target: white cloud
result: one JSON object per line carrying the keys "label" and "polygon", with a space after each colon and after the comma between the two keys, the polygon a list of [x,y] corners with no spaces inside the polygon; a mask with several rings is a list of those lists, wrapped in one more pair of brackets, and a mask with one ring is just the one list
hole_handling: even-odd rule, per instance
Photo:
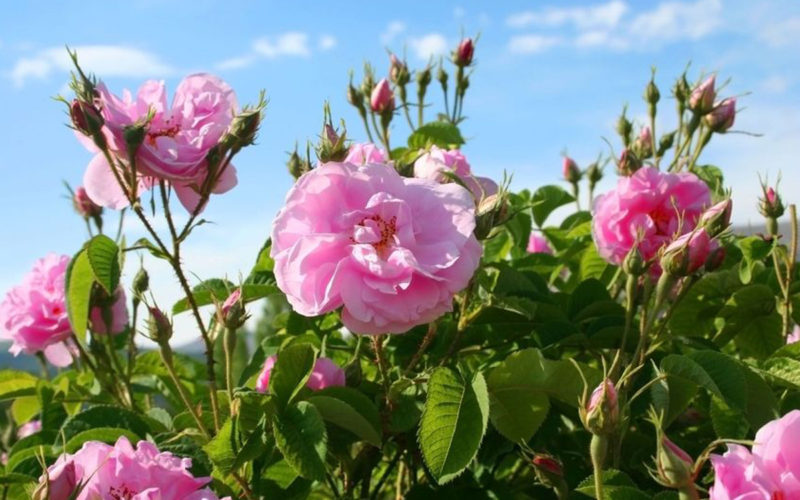
{"label": "white cloud", "polygon": [[246,67],[251,65],[255,62],[257,58],[252,54],[248,54],[248,55],[230,58],[225,60],[221,62],[216,65],[217,69],[225,70],[230,69],[238,69]]}
{"label": "white cloud", "polygon": [[323,51],[327,51],[335,48],[338,42],[334,36],[330,35],[323,35],[319,37],[318,45],[319,49]]}
{"label": "white cloud", "polygon": [[786,77],[779,75],[773,75],[768,77],[761,82],[760,87],[765,91],[771,93],[777,94],[784,93],[788,89],[790,85],[790,81]]}
{"label": "white cloud", "polygon": [[622,0],[613,0],[607,3],[589,7],[570,7],[566,8],[556,7],[549,7],[539,11],[527,11],[513,14],[507,18],[507,25],[516,28],[522,28],[534,25],[543,26],[559,26],[570,23],[574,25],[579,29],[590,29],[600,27],[609,29],[615,27],[627,10],[627,5]]}
{"label": "white cloud", "polygon": [[672,41],[682,39],[696,40],[710,34],[721,22],[722,5],[720,0],[698,0],[692,3],[686,2],[664,2],[658,5],[654,10],[642,13],[635,17],[629,27],[630,36],[640,41]]}
{"label": "white cloud", "polygon": [[[174,68],[164,62],[156,55],[133,47],[118,45],[84,45],[70,48],[77,51],[80,64],[85,71],[89,71],[104,77],[113,77],[117,76],[130,77],[166,76],[175,72]],[[65,48],[61,47],[54,47],[42,50],[33,55],[19,58],[12,69],[9,76],[17,87],[23,87],[30,79],[44,79],[57,72],[69,72],[72,68],[72,62]]]}
{"label": "white cloud", "polygon": [[760,37],[766,42],[775,47],[783,46],[800,43],[800,17],[793,17],[777,22],[768,24],[761,30]]}
{"label": "white cloud", "polygon": [[447,43],[446,39],[442,34],[436,33],[431,33],[415,38],[413,37],[408,40],[409,45],[419,59],[423,60],[427,60],[432,57],[444,54],[447,52]]}
{"label": "white cloud", "polygon": [[252,48],[255,53],[267,59],[274,59],[283,56],[310,57],[311,51],[308,46],[308,34],[301,32],[288,32],[277,36],[271,37],[263,37],[255,41]]}
{"label": "white cloud", "polygon": [[508,49],[513,53],[526,54],[540,53],[563,42],[557,37],[538,35],[532,34],[530,35],[519,35],[511,38],[508,45]]}
{"label": "white cloud", "polygon": [[387,26],[383,33],[382,32],[380,36],[380,40],[383,45],[387,45],[393,42],[395,38],[406,30],[406,24],[401,21],[391,21]]}

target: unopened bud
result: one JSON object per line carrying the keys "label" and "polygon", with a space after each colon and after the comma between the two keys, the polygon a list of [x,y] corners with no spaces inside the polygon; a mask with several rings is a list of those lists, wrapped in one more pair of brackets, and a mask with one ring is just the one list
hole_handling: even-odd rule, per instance
{"label": "unopened bud", "polygon": [[660,93],[658,88],[652,78],[645,88],[644,97],[645,100],[651,107],[656,105],[660,99]]}
{"label": "unopened bud", "polygon": [[51,467],[52,470],[47,469],[40,479],[38,484],[31,495],[31,500],[68,500],[75,497],[75,493],[78,488],[78,481],[75,464],[72,460],[67,459],[56,466]]}
{"label": "unopened bud", "polygon": [[628,177],[632,175],[642,167],[642,162],[631,149],[626,148],[622,150],[619,160],[617,162],[617,171],[618,175]]}
{"label": "unopened bud", "polygon": [[97,205],[88,195],[84,187],[80,187],[76,188],[73,198],[73,206],[76,212],[85,219],[97,217],[101,215],[103,210],[101,206]]}
{"label": "unopened bud", "polygon": [[287,163],[287,167],[290,173],[295,179],[299,179],[302,175],[311,170],[310,166],[307,161],[303,160],[295,149],[291,154]]}
{"label": "unopened bud", "polygon": [[364,115],[365,113],[365,109],[363,99],[364,94],[358,88],[353,85],[351,75],[351,79],[347,91],[347,98],[348,102],[356,108],[359,112],[359,114]]}
{"label": "unopened bud", "polygon": [[171,338],[173,333],[172,325],[170,321],[162,311],[155,307],[149,307],[148,330],[150,338],[158,344],[167,344]]}
{"label": "unopened bud", "polygon": [[223,140],[224,143],[234,150],[240,149],[250,145],[254,144],[261,120],[262,105],[251,109],[245,109],[234,117],[231,123],[229,132]]}
{"label": "unopened bud", "polygon": [[724,133],[733,126],[736,113],[736,98],[728,98],[715,105],[713,109],[707,114],[704,117],[706,124],[713,132],[720,133]]}
{"label": "unopened bud", "polygon": [[688,99],[690,95],[690,87],[688,82],[686,78],[686,74],[684,73],[677,79],[675,84],[673,87],[673,94],[677,101],[678,101],[679,109],[685,109],[688,103]]}
{"label": "unopened bud", "polygon": [[394,94],[387,79],[381,79],[371,92],[370,103],[372,111],[379,114],[383,114],[387,112],[391,113],[395,107]]}
{"label": "unopened bud", "polygon": [[630,250],[624,259],[622,265],[623,271],[630,276],[640,276],[644,274],[649,266],[649,264],[644,258],[637,244],[630,249]]}
{"label": "unopened bud", "polygon": [[325,122],[320,138],[320,142],[316,149],[316,153],[321,163],[334,162],[339,162],[344,160],[348,153],[349,149],[346,144],[346,130],[342,131],[341,135],[335,130],[331,124]]}
{"label": "unopened bud", "polygon": [[585,427],[593,434],[598,435],[606,435],[614,432],[619,422],[619,410],[618,395],[612,380],[606,379],[594,390],[588,400],[584,402],[580,410],[581,417]]}
{"label": "unopened bud", "polygon": [[701,115],[710,112],[713,108],[716,95],[715,88],[715,75],[712,75],[691,91],[688,108]]}
{"label": "unopened bud", "polygon": [[416,73],[416,78],[418,85],[422,88],[426,88],[430,83],[432,79],[431,67],[427,67],[420,71]]}
{"label": "unopened bud", "polygon": [[237,288],[230,294],[220,307],[218,314],[219,321],[229,329],[236,330],[244,324],[248,318],[242,296],[241,288]]}
{"label": "unopened bud", "polygon": [[656,459],[656,469],[658,481],[663,485],[670,488],[678,489],[690,485],[694,480],[694,462],[691,456],[666,437],[662,435],[658,443]]}
{"label": "unopened bud", "polygon": [[437,73],[437,79],[439,82],[443,91],[446,92],[448,87],[448,80],[449,76],[440,63]]}
{"label": "unopened bud", "polygon": [[714,237],[726,230],[730,224],[732,209],[732,200],[728,198],[707,209],[701,216],[698,221],[698,226],[705,228],[710,237]]}
{"label": "unopened bud", "polygon": [[141,301],[144,294],[148,291],[149,287],[149,276],[146,270],[142,267],[138,271],[133,280],[132,287],[134,299]]}
{"label": "unopened bud", "polygon": [[771,187],[762,186],[764,196],[760,199],[759,208],[760,213],[765,217],[773,219],[779,218],[784,214],[785,208],[780,197],[776,191]]}
{"label": "unopened bud", "polygon": [[129,157],[134,157],[138,149],[144,141],[147,135],[147,122],[137,122],[133,124],[125,126],[123,130],[123,136]]}
{"label": "unopened bud", "polygon": [[410,74],[405,62],[401,60],[394,54],[390,54],[390,61],[389,78],[395,85],[404,86],[410,81]]}
{"label": "unopened bud", "polygon": [[724,247],[720,246],[711,251],[705,263],[705,269],[707,272],[711,272],[715,271],[721,267],[725,259],[726,251]]}
{"label": "unopened bud", "polygon": [[634,148],[638,157],[641,158],[648,158],[652,156],[652,134],[649,126],[644,126],[640,131],[639,135],[634,143]]}
{"label": "unopened bud", "polygon": [[587,167],[586,174],[590,184],[592,188],[603,178],[603,170],[597,162],[593,162]]}
{"label": "unopened bud", "polygon": [[374,74],[372,68],[369,64],[365,64],[364,71],[364,76],[362,80],[361,87],[361,93],[366,96],[370,96],[375,86]]}
{"label": "unopened bud", "polygon": [[630,138],[633,126],[631,122],[627,119],[626,114],[626,109],[622,109],[624,110],[618,119],[616,126],[616,130],[618,134],[621,138],[624,146],[627,148],[630,144]]}
{"label": "unopened bud", "polygon": [[453,53],[453,63],[458,66],[469,66],[472,62],[474,54],[474,41],[470,38],[464,38],[459,44],[457,48]]}
{"label": "unopened bud", "polygon": [[84,134],[91,137],[100,132],[104,124],[104,120],[94,105],[88,103],[75,98],[70,105],[70,116],[74,127]]}
{"label": "unopened bud", "polygon": [[564,472],[561,463],[553,457],[549,455],[536,453],[531,460],[537,478],[542,484],[548,487],[560,489],[564,487]]}
{"label": "unopened bud", "polygon": [[563,157],[562,170],[562,175],[564,179],[568,182],[572,184],[576,184],[581,180],[582,174],[579,168],[573,159],[567,156]]}
{"label": "unopened bud", "polygon": [[508,205],[507,193],[503,192],[499,192],[484,197],[479,201],[476,213],[476,224],[475,235],[480,240],[486,239],[490,234],[493,228],[504,223],[506,221]]}
{"label": "unopened bud", "polygon": [[664,156],[665,152],[670,149],[673,145],[676,132],[677,131],[673,131],[662,135],[659,141],[658,150],[658,156],[660,157]]}
{"label": "unopened bud", "polygon": [[687,276],[699,270],[705,263],[710,252],[711,242],[709,235],[704,228],[700,228],[679,237],[666,247],[661,257],[660,263],[663,270],[668,274],[675,276]]}

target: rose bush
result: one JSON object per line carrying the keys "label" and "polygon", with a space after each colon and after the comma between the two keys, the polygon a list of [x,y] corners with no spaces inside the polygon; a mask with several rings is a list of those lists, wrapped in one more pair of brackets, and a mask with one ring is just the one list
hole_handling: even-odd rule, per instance
{"label": "rose bush", "polygon": [[[51,254],[41,259],[0,304],[0,327],[13,355],[38,357],[41,370],[0,369],[0,492],[10,499],[433,498],[755,499],[784,500],[800,496],[800,290],[795,262],[799,237],[795,205],[783,200],[777,185],[764,184],[758,207],[765,220],[763,234],[739,235],[730,228],[733,206],[722,169],[702,160],[706,145],[732,131],[737,100],[719,95],[714,74],[690,83],[684,73],[672,85],[677,121],[655,119],[664,107],[654,78],[644,88],[647,124],[632,123],[623,111],[616,124],[620,147],[584,167],[574,157],[554,158],[554,175],[565,183],[512,191],[507,180],[476,177],[492,165],[469,165],[470,149],[462,134],[463,108],[475,64],[476,41],[466,37],[453,49],[450,66],[414,68],[392,53],[385,78],[366,65],[361,83],[349,82],[346,96],[364,127],[364,142],[352,143],[353,129],[335,128],[332,109],[326,104],[319,143],[291,153],[286,165],[295,181],[274,221],[264,221],[265,240],[249,273],[234,281],[183,268],[182,252],[211,196],[235,186],[234,157],[256,139],[266,99],[240,109],[232,88],[208,73],[185,77],[168,106],[164,83],[151,81],[119,98],[76,66],[68,115],[79,139],[93,153],[81,187],[70,192],[71,203],[90,236],[70,257]],[[167,308],[143,267],[133,271],[130,255],[144,252],[168,265],[185,296]],[[147,234],[134,242],[104,233],[104,219],[122,207],[119,217],[134,217]],[[174,317],[190,316],[203,352],[195,356],[175,351]],[[605,192],[598,192],[610,161],[618,178]],[[443,109],[426,120],[437,104],[431,85],[444,92]],[[186,218],[172,214],[177,203],[189,212]],[[678,123],[676,130],[660,131],[661,123]]]}

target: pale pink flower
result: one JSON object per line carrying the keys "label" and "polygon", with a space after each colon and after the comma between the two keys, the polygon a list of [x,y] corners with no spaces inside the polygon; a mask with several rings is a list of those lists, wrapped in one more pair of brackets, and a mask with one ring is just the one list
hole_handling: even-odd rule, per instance
{"label": "pale pink flower", "polygon": [[72,356],[65,342],[72,333],[68,318],[65,300],[65,275],[70,257],[50,254],[36,262],[30,273],[24,277],[22,283],[12,288],[6,295],[0,306],[0,337],[11,340],[12,344],[9,350],[15,356],[22,352],[30,355],[41,351],[52,364],[62,367],[71,364]]}
{"label": "pale pink flower", "polygon": [[387,163],[389,158],[385,150],[374,144],[370,143],[355,143],[350,145],[347,156],[345,157],[344,162],[359,165],[370,163]]}
{"label": "pale pink flower", "polygon": [[110,318],[104,318],[103,308],[99,306],[93,307],[90,314],[91,327],[91,331],[98,334],[105,334],[109,332],[110,325],[110,333],[114,335],[124,332],[128,324],[128,314],[126,298],[126,294],[123,287],[119,286],[114,295],[114,301],[109,310]]}
{"label": "pale pink flower", "polygon": [[728,451],[722,455],[711,455],[711,461],[714,468],[715,478],[713,487],[709,490],[710,500],[767,500],[800,498],[800,449],[797,445],[800,440],[800,410],[793,410],[782,417],[765,424],[756,434],[751,452],[741,445],[728,444]]}
{"label": "pale pink flower", "polygon": [[788,334],[786,338],[786,344],[791,344],[800,341],[800,325],[795,325],[791,333]]}
{"label": "pale pink flower", "polygon": [[17,438],[22,439],[29,436],[41,431],[42,425],[41,420],[36,419],[28,422],[19,427],[17,431]]}
{"label": "pale pink flower", "polygon": [[648,261],[656,257],[658,251],[676,237],[692,231],[704,209],[710,205],[710,191],[706,184],[691,172],[676,174],[661,172],[651,167],[643,167],[629,177],[620,177],[615,189],[596,198],[593,211],[593,237],[599,253],[602,257],[613,264],[619,265],[637,241],[644,260]]}
{"label": "pale pink flower", "polygon": [[223,317],[227,317],[230,310],[241,298],[241,288],[236,288],[226,299],[221,306],[221,310]]}
{"label": "pale pink flower", "polygon": [[[199,188],[210,174],[206,156],[228,130],[237,108],[236,96],[230,86],[216,76],[205,74],[194,74],[183,79],[177,87],[171,107],[167,103],[164,81],[146,81],[134,97],[126,90],[121,99],[111,93],[103,83],[98,83],[98,106],[105,121],[103,133],[116,156],[126,161],[127,155],[124,134],[125,127],[144,120],[150,111],[154,114],[147,127],[145,137],[136,154],[136,167],[141,176],[140,188],[145,189],[153,183],[153,179],[167,180],[186,209],[193,212],[201,198]],[[101,205],[118,209],[128,204],[104,155],[99,152],[90,163],[84,177],[84,184],[91,199]],[[212,188],[213,193],[224,193],[237,184],[234,166],[228,165],[220,174]],[[90,150],[96,151],[96,146],[89,144]],[[88,142],[85,136],[81,136],[84,144]]]}
{"label": "pale pink flower", "polygon": [[531,232],[527,248],[528,253],[541,253],[552,254],[553,251],[545,237],[533,232]]}
{"label": "pale pink flower", "polygon": [[[324,357],[319,357],[316,361],[311,374],[306,384],[307,387],[314,391],[320,390],[332,386],[345,386],[345,371],[328,358]],[[270,356],[266,360],[261,372],[256,381],[256,390],[263,393],[268,391],[270,375],[275,363],[277,360],[277,356]]]}
{"label": "pale pink flower", "polygon": [[455,183],[441,184],[428,180],[401,177],[394,169],[382,164],[355,165],[344,163],[327,163],[303,175],[288,194],[285,205],[273,224],[271,254],[275,261],[274,271],[277,283],[297,312],[306,316],[314,316],[341,308],[343,326],[357,334],[402,333],[417,325],[430,322],[452,309],[453,295],[465,288],[478,265],[482,250],[473,233],[475,226],[475,203],[469,192]]}
{"label": "pale pink flower", "polygon": [[712,110],[704,117],[704,119],[711,130],[718,133],[724,133],[733,126],[735,120],[736,110],[736,98],[727,98],[716,104]]}
{"label": "pale pink flower", "polygon": [[[135,449],[126,437],[120,437],[114,446],[94,441],[87,442],[75,453],[62,455],[47,470],[51,483],[62,476],[58,474],[71,464],[74,469],[73,478],[65,477],[63,491],[68,491],[68,487],[75,481],[85,484],[74,500],[87,500],[121,498],[135,500],[204,498],[210,500],[217,500],[217,496],[203,487],[212,479],[208,477],[194,478],[188,470],[191,466],[191,459],[175,457],[170,452],[159,452],[155,445],[147,441],[139,441]],[[52,500],[66,500],[69,496],[52,496]],[[46,478],[42,476],[39,483],[45,482]]]}
{"label": "pale pink flower", "polygon": [[448,173],[455,174],[472,193],[475,199],[479,201],[498,192],[498,186],[494,181],[488,178],[473,176],[470,164],[460,150],[448,150],[440,148],[434,145],[414,162],[414,177],[432,180],[440,183],[449,182]]}
{"label": "pale pink flower", "polygon": [[716,97],[715,84],[715,75],[712,75],[695,88],[692,91],[689,98],[689,109],[693,110],[700,113],[706,113],[712,110],[714,101]]}
{"label": "pale pink flower", "polygon": [[618,394],[614,384],[611,380],[606,379],[592,391],[586,410],[590,412],[597,408],[598,404],[604,401],[608,404],[610,409],[614,412],[618,412]]}

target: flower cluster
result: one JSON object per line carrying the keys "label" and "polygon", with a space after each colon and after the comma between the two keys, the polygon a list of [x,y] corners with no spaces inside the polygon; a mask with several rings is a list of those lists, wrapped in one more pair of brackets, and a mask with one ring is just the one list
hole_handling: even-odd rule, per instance
{"label": "flower cluster", "polygon": [[470,193],[456,183],[440,184],[432,180],[403,178],[390,166],[375,163],[363,165],[331,162],[323,165],[302,176],[288,194],[285,205],[273,224],[271,256],[275,259],[274,273],[278,284],[297,313],[309,316],[319,315],[342,307],[341,317],[345,327],[358,334],[402,333],[417,325],[432,321],[451,309],[454,294],[465,288],[478,265],[482,250],[473,233],[475,226],[475,203]]}
{"label": "flower cluster", "polygon": [[147,441],[139,441],[135,448],[126,437],[120,437],[114,446],[95,441],[87,441],[76,453],[61,455],[40,479],[37,498],[56,500],[128,499],[133,500],[160,499],[219,500],[214,493],[204,488],[212,478],[205,477],[195,478],[188,470],[191,466],[191,459],[174,457],[170,452],[159,452],[156,446]]}

